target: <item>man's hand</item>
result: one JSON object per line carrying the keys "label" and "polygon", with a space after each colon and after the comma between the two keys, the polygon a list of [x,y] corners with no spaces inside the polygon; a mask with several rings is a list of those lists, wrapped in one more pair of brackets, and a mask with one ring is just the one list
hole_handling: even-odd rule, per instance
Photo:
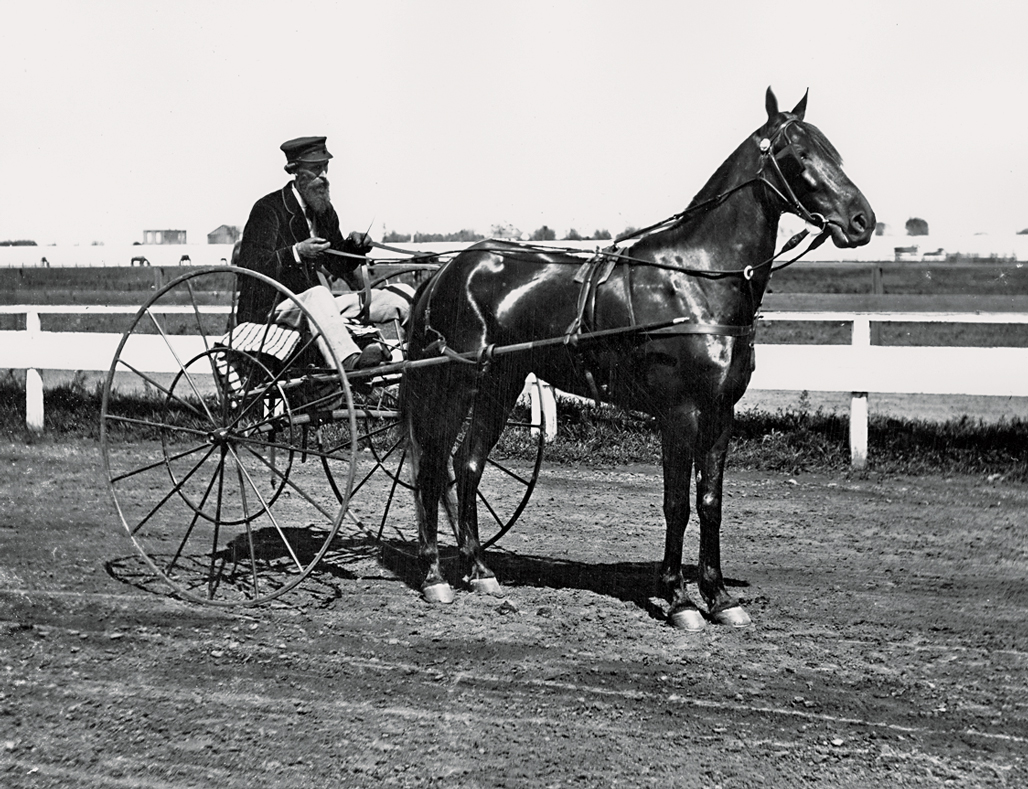
{"label": "man's hand", "polygon": [[302,261],[313,261],[318,259],[322,253],[330,247],[330,242],[320,237],[312,237],[299,242],[295,246],[296,251]]}
{"label": "man's hand", "polygon": [[373,246],[370,236],[366,233],[362,233],[358,231],[354,231],[349,234],[349,239],[358,249],[360,254],[365,254],[371,250]]}

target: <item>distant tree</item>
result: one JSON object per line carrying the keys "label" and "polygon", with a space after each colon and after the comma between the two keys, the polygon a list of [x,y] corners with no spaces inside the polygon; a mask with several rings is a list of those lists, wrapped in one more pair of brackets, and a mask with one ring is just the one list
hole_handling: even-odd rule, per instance
{"label": "distant tree", "polygon": [[875,232],[875,236],[883,236],[887,231],[887,227],[886,223],[880,221],[876,223]]}
{"label": "distant tree", "polygon": [[414,243],[432,242],[472,242],[481,240],[485,237],[469,229],[463,229],[459,231],[448,233],[414,233],[412,239]]}
{"label": "distant tree", "polygon": [[572,227],[567,233],[564,238],[564,240],[575,241],[580,241],[584,238]]}
{"label": "distant tree", "polygon": [[627,236],[630,236],[638,230],[633,226],[627,226],[617,238],[623,238]]}
{"label": "distant tree", "polygon": [[592,234],[591,238],[595,240],[608,240],[612,238],[610,232],[605,229],[597,230]]}
{"label": "distant tree", "polygon": [[0,241],[0,246],[8,247],[13,246],[37,246],[37,243],[33,240],[8,240],[4,241]]}
{"label": "distant tree", "polygon": [[484,239],[483,235],[479,234],[472,230],[468,229],[462,229],[456,233],[449,234],[445,240],[449,241],[470,242],[474,242]]}
{"label": "distant tree", "polygon": [[1018,231],[1017,235],[1028,235],[1028,228],[1026,228],[1019,231]]}
{"label": "distant tree", "polygon": [[383,236],[383,243],[401,243],[410,242],[412,238],[411,234],[406,234],[395,231],[388,231]]}
{"label": "distant tree", "polygon": [[914,217],[907,220],[905,224],[907,235],[914,236],[920,236],[929,235],[929,227],[927,221],[920,218]]}
{"label": "distant tree", "polygon": [[490,229],[490,236],[494,238],[507,239],[518,239],[522,235],[521,231],[510,223],[493,224]]}
{"label": "distant tree", "polygon": [[550,241],[556,239],[556,232],[548,227],[548,226],[544,225],[531,234],[530,239],[532,241]]}

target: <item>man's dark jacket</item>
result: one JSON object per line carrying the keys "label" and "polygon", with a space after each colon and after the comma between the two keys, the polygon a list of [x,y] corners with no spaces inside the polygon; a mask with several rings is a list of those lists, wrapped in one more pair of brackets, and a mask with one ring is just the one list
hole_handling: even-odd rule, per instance
{"label": "man's dark jacket", "polygon": [[[306,261],[297,264],[293,254],[293,245],[310,237],[308,224],[291,186],[287,184],[282,189],[265,196],[255,203],[245,226],[236,262],[239,266],[268,275],[295,293],[300,293],[320,283],[313,263]],[[237,316],[238,321],[266,322],[270,312],[281,299],[274,288],[251,277],[241,280]],[[327,213],[317,218],[317,234],[330,243],[332,249],[357,255],[365,252],[356,243],[342,236],[336,211],[331,206]],[[328,269],[333,275],[345,279],[353,290],[359,289],[359,283],[354,273],[363,260],[323,254],[317,263]]]}

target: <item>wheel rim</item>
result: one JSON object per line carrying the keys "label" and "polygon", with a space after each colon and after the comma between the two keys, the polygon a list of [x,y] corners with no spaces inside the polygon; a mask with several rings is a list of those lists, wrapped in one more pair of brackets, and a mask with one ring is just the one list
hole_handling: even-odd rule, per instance
{"label": "wheel rim", "polygon": [[[101,421],[101,445],[107,479],[121,522],[150,571],[184,598],[212,605],[254,605],[270,601],[303,581],[326,554],[342,523],[352,484],[352,456],[343,450],[332,455],[337,495],[326,485],[319,464],[302,462],[318,452],[308,439],[328,414],[310,395],[311,388],[333,371],[329,367],[316,377],[305,368],[283,364],[278,368],[266,354],[215,344],[211,321],[203,308],[212,289],[206,279],[260,275],[235,269],[222,268],[194,271],[163,288],[141,308],[119,346],[105,384]],[[137,351],[162,347],[173,360],[165,376],[142,371]],[[119,397],[116,386],[125,386],[125,376],[157,394],[148,400]],[[292,299],[314,330],[298,347],[309,350],[320,329],[291,293],[277,285],[279,300]],[[352,403],[348,382],[337,358],[332,358],[343,404]],[[175,306],[187,308],[173,319],[161,310]],[[234,384],[224,370],[237,371]]]}

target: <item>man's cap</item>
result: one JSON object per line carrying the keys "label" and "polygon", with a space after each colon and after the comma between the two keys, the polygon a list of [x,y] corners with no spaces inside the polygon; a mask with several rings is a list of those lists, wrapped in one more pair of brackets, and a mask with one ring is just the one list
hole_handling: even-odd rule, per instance
{"label": "man's cap", "polygon": [[288,164],[299,163],[310,163],[323,162],[332,158],[332,154],[328,152],[326,145],[327,138],[323,136],[316,136],[312,137],[303,137],[292,139],[281,144],[280,148],[286,156]]}

